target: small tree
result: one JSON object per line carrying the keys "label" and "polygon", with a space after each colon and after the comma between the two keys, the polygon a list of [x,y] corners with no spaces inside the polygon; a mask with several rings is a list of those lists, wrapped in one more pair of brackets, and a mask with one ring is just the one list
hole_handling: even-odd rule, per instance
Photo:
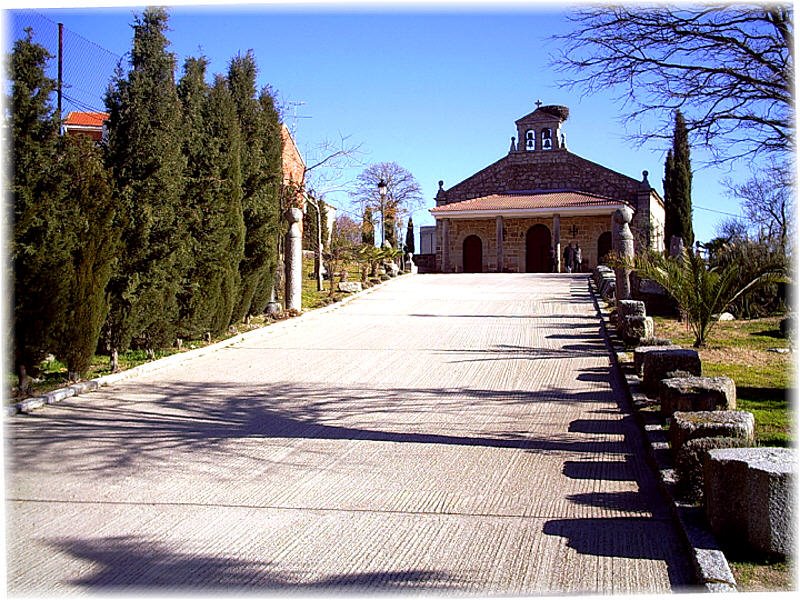
{"label": "small tree", "polygon": [[365,206],[363,214],[361,233],[361,239],[363,244],[374,246],[375,240],[375,230],[372,210],[370,206]]}
{"label": "small tree", "polygon": [[408,226],[405,240],[406,252],[413,254],[415,253],[414,228],[413,221],[411,217],[409,217]]}
{"label": "small tree", "polygon": [[716,321],[715,315],[722,313],[742,295],[762,285],[784,279],[784,272],[779,264],[752,265],[747,273],[742,270],[749,265],[730,264],[720,268],[708,266],[703,258],[698,254],[684,250],[682,255],[672,258],[666,258],[657,254],[648,254],[637,257],[634,267],[641,277],[653,280],[664,288],[677,303],[680,309],[684,313],[695,336],[694,347],[703,347]]}

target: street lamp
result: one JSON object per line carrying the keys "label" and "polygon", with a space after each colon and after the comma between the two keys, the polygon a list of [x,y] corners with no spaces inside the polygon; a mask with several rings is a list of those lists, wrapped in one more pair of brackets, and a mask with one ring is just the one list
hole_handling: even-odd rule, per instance
{"label": "street lamp", "polygon": [[382,248],[385,240],[385,209],[387,189],[387,185],[383,178],[381,178],[378,183],[377,186],[380,198],[381,226],[381,246]]}

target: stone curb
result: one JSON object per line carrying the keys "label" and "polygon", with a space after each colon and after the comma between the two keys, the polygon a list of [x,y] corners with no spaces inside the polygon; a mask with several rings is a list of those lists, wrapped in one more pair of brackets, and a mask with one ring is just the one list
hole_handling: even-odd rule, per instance
{"label": "stone curb", "polygon": [[67,398],[78,396],[127,379],[146,374],[196,358],[200,357],[260,335],[297,324],[299,320],[335,310],[360,297],[401,278],[400,274],[396,277],[361,291],[349,295],[334,303],[304,312],[296,317],[280,320],[203,347],[178,353],[142,364],[126,370],[77,383],[45,393],[40,396],[26,398],[12,405],[4,407],[5,416],[13,416],[20,413],[27,413],[51,404],[56,404]]}
{"label": "stone curb", "polygon": [[705,521],[702,508],[689,505],[678,500],[675,493],[676,477],[673,467],[666,432],[661,427],[656,415],[649,418],[643,409],[655,403],[639,391],[640,379],[637,375],[624,372],[618,356],[624,350],[617,337],[612,335],[609,320],[610,311],[600,308],[597,291],[593,281],[589,278],[589,286],[598,315],[602,320],[602,331],[612,355],[612,362],[621,378],[627,397],[634,409],[633,413],[645,436],[648,460],[656,471],[661,490],[666,498],[690,552],[697,582],[704,587],[706,592],[737,592],[736,583],[727,560]]}

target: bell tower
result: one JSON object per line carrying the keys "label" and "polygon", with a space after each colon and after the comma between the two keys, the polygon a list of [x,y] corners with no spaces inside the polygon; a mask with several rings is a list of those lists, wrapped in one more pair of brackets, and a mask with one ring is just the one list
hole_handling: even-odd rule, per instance
{"label": "bell tower", "polygon": [[516,152],[545,152],[566,149],[565,137],[560,126],[567,120],[570,111],[566,106],[554,105],[542,105],[541,101],[536,101],[536,110],[516,121],[518,140]]}

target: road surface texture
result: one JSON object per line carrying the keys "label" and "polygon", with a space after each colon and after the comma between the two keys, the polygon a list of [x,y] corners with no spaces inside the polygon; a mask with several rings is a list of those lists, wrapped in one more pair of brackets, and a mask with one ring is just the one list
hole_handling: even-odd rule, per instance
{"label": "road surface texture", "polygon": [[336,309],[286,322],[217,352],[7,421],[6,474],[8,588],[14,592],[252,589],[263,592],[347,592],[369,590],[486,594],[627,593],[683,590],[692,585],[689,562],[644,456],[640,436],[611,367],[584,275],[461,274],[401,277]]}

